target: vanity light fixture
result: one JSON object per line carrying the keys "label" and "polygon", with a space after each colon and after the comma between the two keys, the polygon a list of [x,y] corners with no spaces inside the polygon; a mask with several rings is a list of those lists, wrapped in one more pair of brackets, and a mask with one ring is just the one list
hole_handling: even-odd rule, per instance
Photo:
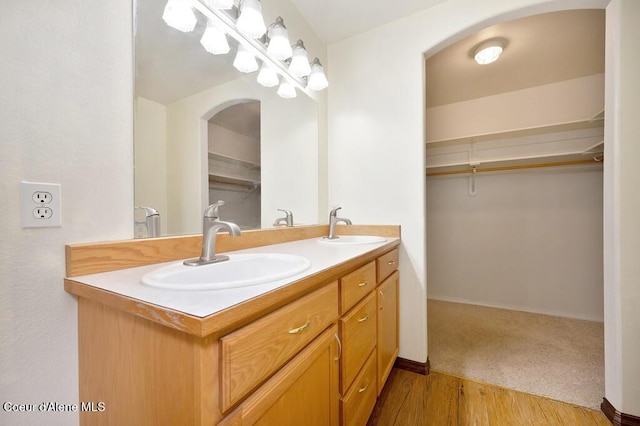
{"label": "vanity light fixture", "polygon": [[205,0],[206,4],[213,8],[221,10],[227,10],[232,9],[234,5],[234,1],[232,0]]}
{"label": "vanity light fixture", "polygon": [[297,95],[295,88],[290,82],[285,79],[284,78],[277,90],[277,94],[283,98],[295,98]]}
{"label": "vanity light fixture", "polygon": [[292,56],[292,48],[288,36],[288,32],[285,26],[282,17],[279,16],[274,23],[270,25],[267,31],[268,40],[267,52],[275,58],[282,61],[286,60]]}
{"label": "vanity light fixture", "polygon": [[[233,63],[234,67],[244,73],[258,71],[258,59],[263,65],[258,77],[258,84],[268,87],[279,85],[277,94],[286,98],[296,97],[298,89],[313,97],[312,91],[326,88],[328,83],[321,64],[317,58],[309,64],[307,52],[301,39],[292,47],[288,40],[288,33],[281,16],[269,27],[268,34],[262,37],[267,30],[264,26],[259,0],[240,0],[238,7],[241,16],[236,20],[236,14],[220,10],[239,0],[168,0],[165,11],[171,11],[178,8],[182,16],[190,17],[190,25],[196,26],[196,21],[192,8],[198,11],[208,19],[207,28],[200,41],[207,51],[216,54],[228,51],[228,37],[238,42],[238,50]],[[257,30],[246,23],[254,18],[258,23]],[[172,19],[164,20],[173,23]]]}
{"label": "vanity light fixture", "polygon": [[256,71],[259,67],[255,57],[241,44],[238,47],[235,59],[234,58],[233,66],[239,71],[245,73],[250,73]]}
{"label": "vanity light fixture", "polygon": [[279,84],[279,79],[277,74],[270,66],[265,63],[263,63],[260,71],[257,77],[257,82],[265,87],[273,87]]}
{"label": "vanity light fixture", "polygon": [[311,68],[309,64],[308,57],[306,49],[302,40],[298,40],[293,47],[293,51],[290,66],[289,64],[289,69],[295,76],[300,77],[304,77],[308,76],[311,72]]}
{"label": "vanity light fixture", "polygon": [[207,21],[207,27],[200,41],[201,45],[210,53],[215,54],[225,54],[229,52],[230,48],[225,33],[216,25],[211,21]]}
{"label": "vanity light fixture", "polygon": [[168,0],[163,12],[162,18],[168,25],[183,32],[191,32],[195,27],[197,20],[188,0]]}
{"label": "vanity light fixture", "polygon": [[500,39],[492,39],[484,42],[479,45],[474,49],[473,54],[475,60],[478,64],[483,65],[489,64],[494,62],[498,59],[502,52],[505,46],[504,42]]}
{"label": "vanity light fixture", "polygon": [[311,72],[307,79],[307,88],[311,90],[317,91],[322,90],[328,87],[328,81],[324,72],[321,64],[318,58],[316,56],[311,63]]}
{"label": "vanity light fixture", "polygon": [[239,16],[236,25],[239,31],[254,39],[259,39],[265,34],[266,28],[262,14],[262,8],[259,0],[241,0],[239,7]]}

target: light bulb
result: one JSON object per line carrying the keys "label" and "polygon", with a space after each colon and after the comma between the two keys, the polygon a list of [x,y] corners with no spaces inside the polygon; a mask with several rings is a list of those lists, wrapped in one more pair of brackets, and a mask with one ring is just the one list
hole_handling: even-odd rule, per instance
{"label": "light bulb", "polygon": [[293,49],[292,57],[291,62],[289,66],[289,70],[297,77],[304,77],[310,74],[311,70],[308,60],[307,52],[302,41],[303,40],[298,40]]}
{"label": "light bulb", "polygon": [[262,14],[261,5],[259,0],[242,0],[240,8],[240,14],[236,23],[236,28],[251,38],[257,39],[263,36],[266,32],[266,28]]}
{"label": "light bulb", "polygon": [[212,22],[208,20],[207,27],[200,41],[202,45],[209,53],[216,54],[225,54],[229,52],[230,48],[225,33]]}
{"label": "light bulb", "polygon": [[255,72],[258,68],[258,64],[254,56],[249,52],[248,52],[244,46],[240,44],[235,58],[233,64],[234,67],[241,72],[246,73]]}
{"label": "light bulb", "polygon": [[267,47],[267,51],[270,55],[279,60],[284,61],[292,56],[292,50],[288,36],[288,32],[281,17],[278,17],[275,23],[270,26],[268,31],[269,43]]}
{"label": "light bulb", "polygon": [[316,91],[322,90],[328,87],[328,81],[323,70],[323,68],[318,58],[314,58],[311,64],[311,72],[307,80],[307,88]]}
{"label": "light bulb", "polygon": [[273,87],[279,84],[278,74],[264,62],[257,77],[257,82],[265,87]]}
{"label": "light bulb", "polygon": [[162,18],[168,25],[183,32],[191,32],[195,27],[197,20],[189,3],[185,0],[168,0],[163,12]]}
{"label": "light bulb", "polygon": [[504,45],[500,40],[490,40],[490,41],[483,43],[475,49],[474,54],[474,58],[478,64],[484,65],[489,64],[496,61],[502,53]]}
{"label": "light bulb", "polygon": [[277,90],[277,94],[283,98],[295,98],[297,95],[296,91],[294,86],[286,80],[283,80],[278,89]]}

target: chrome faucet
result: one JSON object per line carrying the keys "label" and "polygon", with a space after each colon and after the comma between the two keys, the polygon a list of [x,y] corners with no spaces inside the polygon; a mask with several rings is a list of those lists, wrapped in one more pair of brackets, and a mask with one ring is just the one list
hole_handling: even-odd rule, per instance
{"label": "chrome faucet", "polygon": [[335,235],[335,228],[336,224],[342,222],[347,225],[351,225],[352,223],[350,219],[337,217],[337,211],[341,209],[341,207],[338,207],[330,211],[329,217],[330,221],[329,226],[329,235],[322,238],[331,239],[335,239],[340,238]]}
{"label": "chrome faucet", "polygon": [[277,218],[273,224],[273,226],[278,226],[284,222],[284,224],[288,227],[293,227],[293,215],[291,211],[289,210],[281,209],[277,209],[277,211],[281,211],[285,213],[285,217]]}
{"label": "chrome faucet", "polygon": [[160,216],[159,212],[155,209],[150,207],[140,206],[136,206],[135,209],[143,210],[145,213],[145,220],[144,224],[147,230],[147,237],[150,238],[159,237],[161,232],[160,229]]}
{"label": "chrome faucet", "polygon": [[222,200],[210,205],[205,209],[203,217],[203,238],[202,253],[200,257],[186,260],[183,263],[188,266],[196,266],[219,262],[228,260],[230,257],[223,255],[215,255],[215,248],[217,232],[220,230],[227,230],[230,236],[241,236],[241,231],[237,224],[230,222],[219,221],[219,215],[218,208],[225,204]]}

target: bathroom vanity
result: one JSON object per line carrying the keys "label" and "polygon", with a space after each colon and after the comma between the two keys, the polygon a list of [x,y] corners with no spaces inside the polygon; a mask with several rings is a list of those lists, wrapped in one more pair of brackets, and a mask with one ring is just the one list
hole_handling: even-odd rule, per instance
{"label": "bathroom vanity", "polygon": [[67,275],[64,289],[78,298],[78,318],[80,401],[105,402],[105,412],[80,412],[80,424],[157,425],[251,425],[365,425],[398,354],[398,250],[400,234],[399,226],[337,226],[338,234],[384,236],[383,241],[364,244],[336,244],[320,242],[329,226],[317,226],[249,231],[234,239],[222,233],[217,239],[220,253],[295,253],[309,258],[311,265],[306,271],[284,280],[237,289],[199,291],[167,290],[141,285],[140,277],[164,263],[199,255],[202,237],[191,236],[67,246]]}

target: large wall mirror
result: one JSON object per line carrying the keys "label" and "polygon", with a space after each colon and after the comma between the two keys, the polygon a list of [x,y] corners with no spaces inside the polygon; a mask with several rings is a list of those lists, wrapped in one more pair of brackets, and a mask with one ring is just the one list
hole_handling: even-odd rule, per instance
{"label": "large wall mirror", "polygon": [[318,150],[318,102],[300,91],[295,99],[281,99],[273,88],[264,88],[255,81],[256,73],[243,74],[232,67],[235,45],[227,55],[213,55],[201,48],[200,39],[206,27],[206,19],[199,14],[194,32],[184,33],[166,25],[162,18],[165,0],[135,0],[135,133],[134,137],[135,173],[135,206],[153,209],[136,209],[134,231],[135,237],[148,237],[149,211],[158,211],[160,236],[201,233],[203,209],[211,202],[224,199],[225,205],[220,209],[221,219],[235,222],[245,229],[270,227],[278,216],[278,209],[293,210],[296,223],[318,223]]}

